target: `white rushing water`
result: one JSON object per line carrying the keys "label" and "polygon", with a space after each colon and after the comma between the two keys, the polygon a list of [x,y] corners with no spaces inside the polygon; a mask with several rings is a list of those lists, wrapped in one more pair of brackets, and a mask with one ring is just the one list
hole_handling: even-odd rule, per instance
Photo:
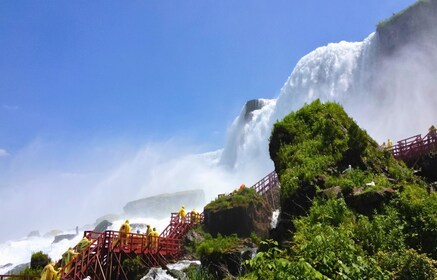
{"label": "white rushing water", "polygon": [[[88,219],[94,219],[100,215],[114,213],[114,209],[120,209],[127,201],[161,193],[198,188],[204,189],[208,200],[213,199],[217,194],[231,191],[242,183],[253,184],[273,169],[273,164],[269,158],[268,149],[268,140],[274,123],[289,113],[318,98],[324,101],[330,100],[341,103],[349,114],[373,137],[381,143],[388,138],[396,140],[425,132],[430,125],[437,122],[437,99],[434,95],[437,91],[436,67],[437,63],[437,49],[424,51],[408,46],[382,61],[376,61],[375,53],[378,43],[378,37],[372,34],[361,42],[343,42],[332,44],[318,48],[300,60],[283,86],[277,99],[273,100],[260,100],[261,107],[249,113],[244,108],[229,129],[226,144],[222,150],[205,153],[181,153],[179,143],[166,144],[159,147],[147,145],[122,162],[116,167],[102,173],[100,178],[93,178],[87,183],[83,175],[78,182],[73,175],[68,178],[67,187],[76,190],[65,197],[82,202],[75,212],[69,212],[62,203],[56,206],[60,212],[71,219],[69,226],[78,225],[79,218],[87,215]],[[80,240],[65,241],[51,245],[52,239],[42,238],[25,238],[15,241],[10,241],[0,244],[0,266],[10,263],[14,265],[29,262],[31,253],[41,250],[55,259],[59,258],[61,253]],[[30,203],[12,201],[17,197],[27,197],[23,194],[8,197],[12,200],[0,210],[4,210],[17,205],[27,205],[31,207]],[[27,232],[39,225],[54,228],[55,224],[45,225],[40,221],[26,217],[30,227]],[[168,223],[168,219],[162,221],[153,221],[160,231]],[[79,184],[89,196],[84,198],[75,188]],[[65,219],[53,216],[51,220],[65,221]],[[2,274],[12,267],[0,269]],[[89,213],[95,213],[96,217],[89,217]],[[40,194],[34,193],[34,201]],[[13,223],[16,218],[11,218],[9,223]],[[56,184],[51,187],[57,191]],[[175,211],[180,207],[176,204]]]}

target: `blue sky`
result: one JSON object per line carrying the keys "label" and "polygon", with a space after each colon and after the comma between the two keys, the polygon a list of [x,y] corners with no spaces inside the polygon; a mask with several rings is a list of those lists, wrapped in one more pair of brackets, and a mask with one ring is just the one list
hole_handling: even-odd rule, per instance
{"label": "blue sky", "polygon": [[0,167],[22,150],[36,143],[53,143],[49,158],[58,159],[66,155],[82,152],[84,147],[106,140],[112,143],[129,143],[133,146],[149,141],[160,141],[174,137],[197,143],[205,149],[215,149],[223,146],[227,127],[238,114],[245,101],[255,98],[275,98],[299,58],[316,48],[331,42],[361,40],[374,31],[377,23],[415,2],[411,0],[292,1],[288,0],[272,1],[151,1],[27,1],[1,0],[0,8]]}

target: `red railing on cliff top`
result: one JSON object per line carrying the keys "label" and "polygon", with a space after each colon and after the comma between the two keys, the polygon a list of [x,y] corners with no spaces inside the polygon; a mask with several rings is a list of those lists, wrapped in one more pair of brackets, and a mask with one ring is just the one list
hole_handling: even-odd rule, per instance
{"label": "red railing on cliff top", "polygon": [[420,134],[398,141],[397,144],[392,147],[387,149],[393,154],[396,159],[407,161],[405,160],[409,160],[416,159],[420,157],[433,151],[437,151],[437,131],[431,130],[428,134],[423,137]]}
{"label": "red railing on cliff top", "polygon": [[279,182],[277,173],[274,171],[273,171],[252,186],[258,194],[263,195],[268,191],[273,188],[279,185]]}

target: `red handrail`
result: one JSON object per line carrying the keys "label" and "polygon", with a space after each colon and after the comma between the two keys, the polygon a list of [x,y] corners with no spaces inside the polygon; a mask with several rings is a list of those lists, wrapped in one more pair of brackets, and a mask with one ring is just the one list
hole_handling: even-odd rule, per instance
{"label": "red handrail", "polygon": [[431,131],[423,137],[420,134],[398,141],[397,144],[392,147],[388,147],[387,150],[391,152],[395,158],[401,160],[405,160],[416,159],[426,154],[437,150],[437,134],[435,131]]}

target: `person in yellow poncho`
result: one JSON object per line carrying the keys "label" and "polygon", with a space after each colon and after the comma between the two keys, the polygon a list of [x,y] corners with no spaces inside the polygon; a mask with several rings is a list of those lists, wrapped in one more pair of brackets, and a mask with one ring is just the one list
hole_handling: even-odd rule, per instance
{"label": "person in yellow poncho", "polygon": [[119,230],[120,232],[120,234],[121,244],[126,245],[127,245],[128,241],[129,234],[128,234],[131,230],[130,223],[129,225],[129,220],[126,220],[121,226]]}
{"label": "person in yellow poncho", "polygon": [[159,235],[157,231],[156,232],[156,228],[153,228],[153,229],[150,234],[151,238],[151,242],[152,248],[156,248],[158,247],[158,243]]}
{"label": "person in yellow poncho", "polygon": [[146,235],[145,242],[144,246],[145,244],[145,247],[149,246],[150,243],[151,245],[151,234],[152,230],[150,225],[148,224],[147,223],[147,228],[145,233]]}
{"label": "person in yellow poncho", "polygon": [[198,223],[200,222],[200,215],[194,208],[191,212],[191,222]]}
{"label": "person in yellow poncho", "polygon": [[89,246],[89,245],[92,241],[87,238],[88,237],[83,237],[83,239],[77,244],[76,249],[78,253],[80,253]]}
{"label": "person in yellow poncho", "polygon": [[180,209],[179,214],[181,222],[185,219],[186,213],[185,207],[183,205]]}
{"label": "person in yellow poncho", "polygon": [[50,261],[44,268],[41,274],[41,280],[56,280],[60,269],[55,270],[54,265],[56,264],[52,261]]}
{"label": "person in yellow poncho", "polygon": [[[61,266],[64,267],[65,267],[65,273],[67,273],[69,272],[71,268],[71,264],[69,264],[71,260],[75,258],[79,253],[74,252],[72,248],[73,247],[69,247],[68,249],[62,256]],[[67,265],[68,263],[68,267]]]}

